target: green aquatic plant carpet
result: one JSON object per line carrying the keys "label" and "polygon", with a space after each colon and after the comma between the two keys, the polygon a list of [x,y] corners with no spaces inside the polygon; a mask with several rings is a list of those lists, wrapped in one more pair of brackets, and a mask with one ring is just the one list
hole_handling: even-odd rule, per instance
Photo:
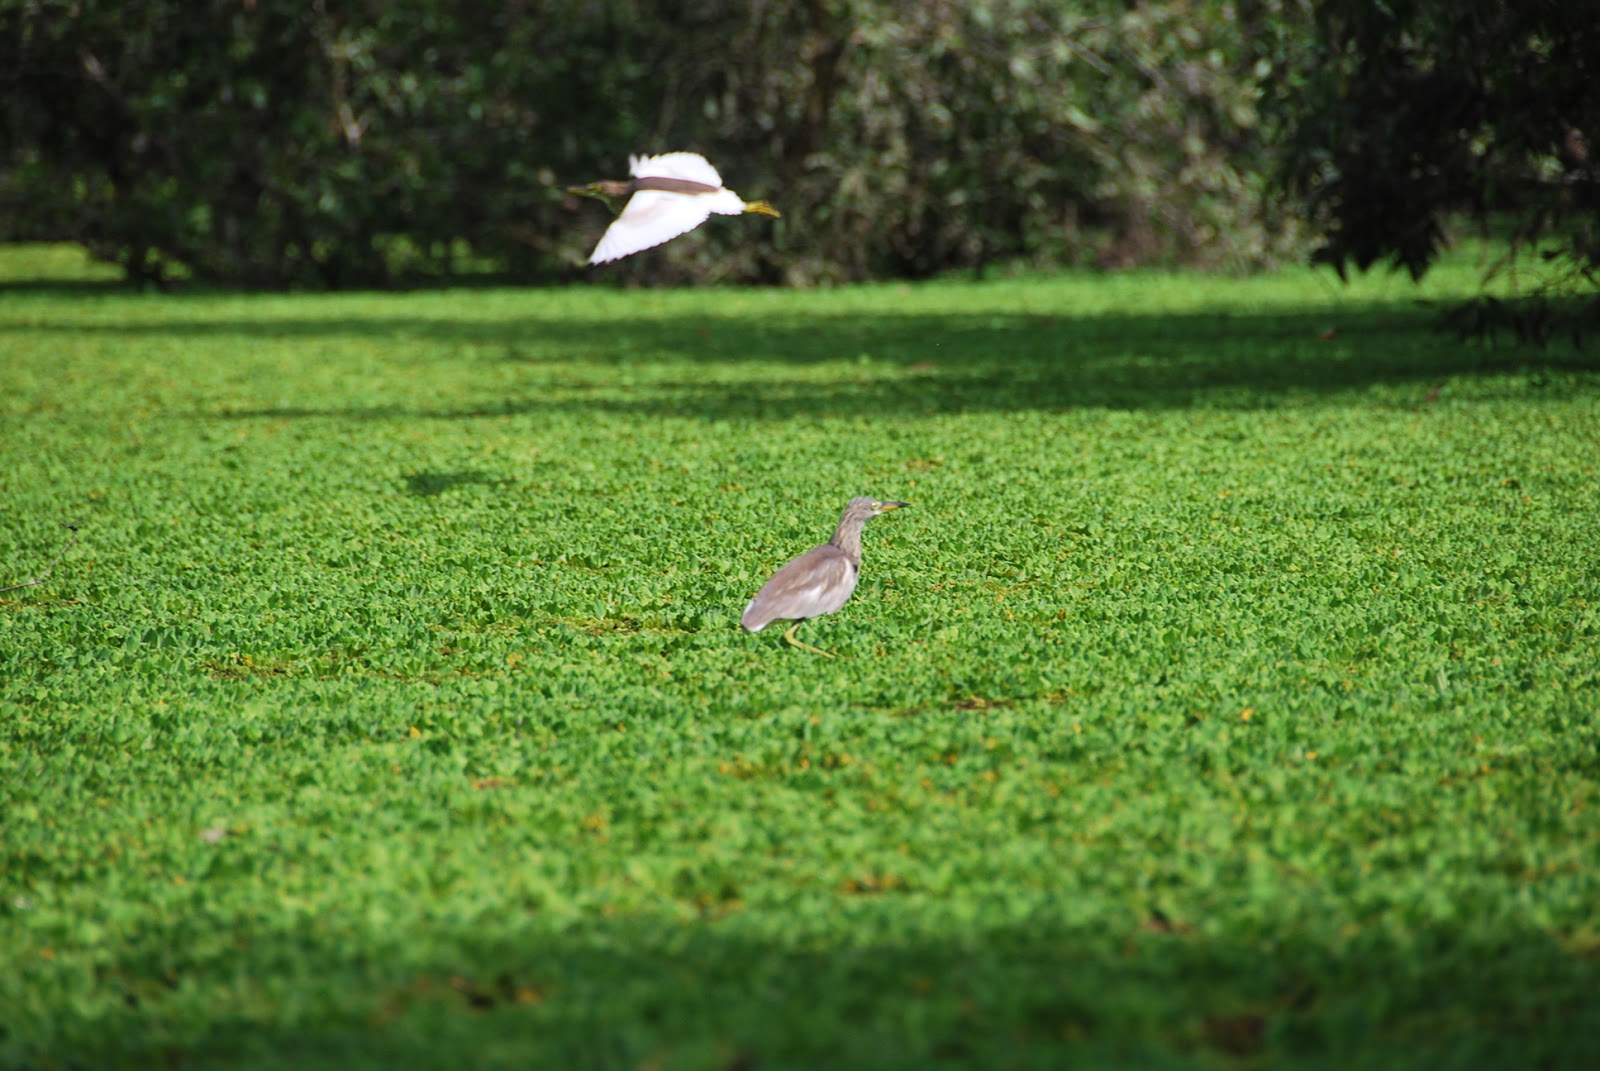
{"label": "green aquatic plant carpet", "polygon": [[[387,295],[138,294],[98,280],[67,249],[16,246],[0,251],[0,587],[0,646],[0,1066],[34,1070],[321,1068],[1588,1068],[1600,1061],[1600,364],[1580,350],[1463,342],[1433,329],[1442,307],[1472,291],[1474,264],[1448,263],[1421,288],[1378,276],[1343,287],[1306,270],[1248,279],[1148,273],[951,280],[815,292],[456,289]],[[861,583],[849,605],[803,630],[832,660],[739,629],[739,612],[776,566],[827,537],[847,500],[865,494],[913,503],[867,529]]]}

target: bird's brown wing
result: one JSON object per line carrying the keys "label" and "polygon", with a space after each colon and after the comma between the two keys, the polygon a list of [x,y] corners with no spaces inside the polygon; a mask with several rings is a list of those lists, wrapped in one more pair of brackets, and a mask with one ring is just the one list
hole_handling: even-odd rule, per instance
{"label": "bird's brown wing", "polygon": [[751,631],[758,631],[774,620],[801,620],[832,612],[843,606],[854,590],[857,570],[843,551],[832,544],[825,544],[807,551],[780,568],[748,605],[741,619],[743,627]]}

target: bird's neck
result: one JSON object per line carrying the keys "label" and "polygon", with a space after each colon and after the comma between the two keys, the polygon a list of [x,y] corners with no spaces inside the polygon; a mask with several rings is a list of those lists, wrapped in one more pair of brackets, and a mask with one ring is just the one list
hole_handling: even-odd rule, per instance
{"label": "bird's neck", "polygon": [[864,525],[862,521],[855,519],[848,519],[840,522],[830,542],[844,553],[853,566],[859,569],[862,555],[862,532]]}
{"label": "bird's neck", "polygon": [[601,180],[582,187],[574,187],[569,192],[599,200],[605,203],[614,210],[618,207],[617,202],[625,201],[634,193],[633,181],[615,180]]}

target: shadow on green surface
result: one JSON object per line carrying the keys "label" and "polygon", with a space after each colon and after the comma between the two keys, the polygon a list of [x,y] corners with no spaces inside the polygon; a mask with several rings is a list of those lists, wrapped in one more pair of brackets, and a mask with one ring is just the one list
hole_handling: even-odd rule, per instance
{"label": "shadow on green surface", "polygon": [[[479,403],[233,406],[210,415],[232,418],[471,419],[559,411],[728,419],[778,420],[806,416],[841,418],[910,413],[1048,410],[1072,408],[1267,408],[1294,396],[1339,394],[1382,384],[1417,386],[1405,406],[1431,403],[1430,390],[1449,377],[1528,372],[1529,398],[1555,373],[1600,371],[1600,355],[1467,345],[1436,333],[1426,312],[1405,315],[1318,311],[1292,314],[1127,316],[837,315],[788,320],[696,317],[593,321],[534,319],[491,322],[393,318],[119,325],[90,329],[181,338],[235,335],[273,339],[374,338],[459,346],[461,362],[514,361],[530,368],[525,392],[498,386]],[[656,378],[653,371],[687,364],[705,369],[705,374]],[[736,386],[719,380],[714,371],[745,365]],[[624,388],[617,381],[621,366],[634,373]]]}
{"label": "shadow on green surface", "polygon": [[[1600,1006],[1592,1000],[1600,975],[1594,956],[1569,954],[1540,932],[1466,935],[1442,929],[1348,934],[1337,949],[1297,931],[1254,941],[1216,940],[1160,917],[1132,937],[1046,925],[960,937],[775,946],[724,933],[729,922],[600,922],[564,936],[485,939],[463,932],[410,932],[386,948],[335,945],[311,934],[213,933],[151,934],[98,970],[96,1012],[61,1008],[42,1036],[25,1042],[23,1066],[82,1069],[118,1066],[158,1068],[689,1067],[743,1068],[1172,1066],[1571,1068],[1600,1066]],[[861,915],[880,934],[895,916],[892,894]],[[192,1005],[205,994],[216,994],[209,1019]]]}
{"label": "shadow on green surface", "polygon": [[478,470],[445,472],[430,471],[411,473],[404,477],[407,490],[410,494],[420,497],[435,497],[464,486],[484,486],[492,488],[509,487],[513,481]]}
{"label": "shadow on green surface", "polygon": [[[1334,395],[1383,384],[1415,384],[1404,406],[1430,403],[1434,387],[1453,376],[1484,376],[1525,371],[1529,399],[1555,374],[1600,372],[1600,354],[1461,343],[1438,333],[1430,311],[1382,311],[1156,315],[835,314],[818,317],[654,317],[650,319],[579,319],[449,320],[380,315],[358,319],[129,323],[91,327],[61,325],[53,330],[219,339],[393,339],[405,347],[424,342],[450,360],[450,346],[459,347],[459,361],[437,403],[279,405],[225,408],[210,414],[224,418],[473,419],[557,411],[719,419],[857,418],[901,411],[923,413],[1101,408],[1267,408],[1295,395]],[[507,388],[501,375],[480,400],[470,400],[470,366],[485,361],[517,362],[529,369],[524,386]],[[734,385],[716,371],[744,367]],[[683,364],[706,369],[706,375],[682,375]],[[416,370],[420,382],[437,373],[431,365]]]}
{"label": "shadow on green surface", "polygon": [[0,301],[11,295],[41,295],[68,299],[89,296],[107,296],[140,293],[140,286],[115,279],[24,279],[20,280],[0,280]]}

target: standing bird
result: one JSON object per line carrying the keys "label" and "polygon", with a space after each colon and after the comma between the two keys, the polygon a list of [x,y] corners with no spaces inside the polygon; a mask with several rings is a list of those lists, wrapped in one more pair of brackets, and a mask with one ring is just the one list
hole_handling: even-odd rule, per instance
{"label": "standing bird", "polygon": [[861,562],[861,533],[867,521],[888,511],[906,507],[908,503],[857,497],[849,502],[830,541],[805,552],[779,569],[747,606],[740,621],[745,629],[756,633],[774,620],[793,620],[783,638],[793,646],[831,657],[831,653],[800,641],[795,634],[800,624],[810,618],[837,611],[848,601],[857,584]]}
{"label": "standing bird", "polygon": [[568,193],[600,199],[610,205],[619,199],[627,202],[600,240],[588,263],[603,264],[658,245],[699,226],[713,213],[731,215],[753,213],[778,218],[781,214],[764,201],[746,202],[724,186],[716,169],[701,155],[689,152],[675,152],[650,157],[630,156],[630,181],[606,180],[568,189]]}

